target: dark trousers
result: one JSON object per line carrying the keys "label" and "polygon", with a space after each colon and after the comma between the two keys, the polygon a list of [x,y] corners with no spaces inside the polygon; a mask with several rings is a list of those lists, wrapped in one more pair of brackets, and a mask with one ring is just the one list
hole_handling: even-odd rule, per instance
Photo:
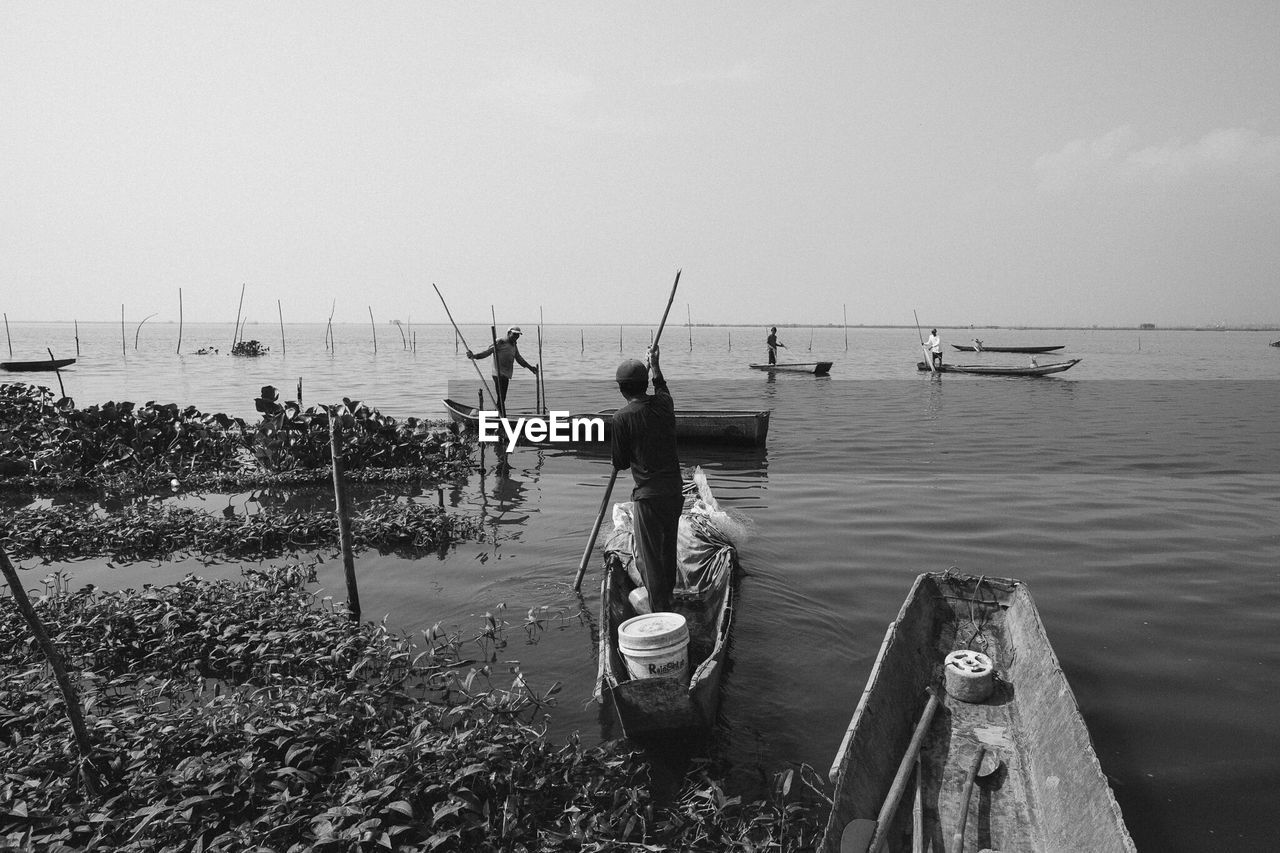
{"label": "dark trousers", "polygon": [[931,361],[935,369],[940,369],[942,365],[942,354],[937,352],[931,352],[930,355]]}
{"label": "dark trousers", "polygon": [[495,388],[495,393],[499,410],[505,411],[505,403],[510,382],[511,377],[501,376],[493,376]]}
{"label": "dark trousers", "polygon": [[772,365],[776,363],[776,348],[772,347],[768,347],[768,364]]}
{"label": "dark trousers", "polygon": [[637,552],[640,559],[640,570],[648,591],[650,603],[654,612],[669,611],[672,605],[672,595],[677,575],[677,544],[680,518],[684,501],[682,496],[640,498],[633,501],[633,523]]}

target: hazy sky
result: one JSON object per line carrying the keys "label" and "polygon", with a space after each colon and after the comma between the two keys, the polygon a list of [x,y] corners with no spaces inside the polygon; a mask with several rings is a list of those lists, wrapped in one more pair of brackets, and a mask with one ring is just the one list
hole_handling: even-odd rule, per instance
{"label": "hazy sky", "polygon": [[180,287],[187,321],[233,321],[242,283],[248,317],[271,322],[281,299],[286,322],[339,321],[446,321],[431,284],[438,283],[459,322],[525,322],[622,322],[657,323],[677,268],[684,268],[672,318],[725,323],[841,323],[910,324],[915,309],[925,324],[1280,324],[1280,4],[1272,0],[1125,2],[648,2],[65,2],[0,0],[0,307],[11,320],[117,320],[123,302],[131,319],[177,320]]}

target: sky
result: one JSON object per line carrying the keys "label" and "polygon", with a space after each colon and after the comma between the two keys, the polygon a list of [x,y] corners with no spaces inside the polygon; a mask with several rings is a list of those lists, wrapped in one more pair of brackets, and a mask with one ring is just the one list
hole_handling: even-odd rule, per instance
{"label": "sky", "polygon": [[457,322],[546,323],[658,323],[678,268],[682,273],[671,316],[696,323],[767,324],[994,325],[1280,324],[1280,10],[1275,0],[1124,2],[646,2],[75,2],[7,0],[0,4],[0,308],[12,322],[155,316],[155,320],[192,322],[232,322],[243,286],[245,315],[259,321],[382,321],[447,322],[435,283]]}

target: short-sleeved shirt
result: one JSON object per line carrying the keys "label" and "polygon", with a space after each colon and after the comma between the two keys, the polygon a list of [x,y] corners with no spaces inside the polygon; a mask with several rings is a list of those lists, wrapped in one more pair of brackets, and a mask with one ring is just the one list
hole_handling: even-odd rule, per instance
{"label": "short-sleeved shirt", "polygon": [[681,495],[683,484],[676,442],[674,404],[665,381],[657,379],[654,383],[654,394],[629,402],[613,414],[611,426],[613,464],[616,469],[631,469],[634,482],[632,500]]}

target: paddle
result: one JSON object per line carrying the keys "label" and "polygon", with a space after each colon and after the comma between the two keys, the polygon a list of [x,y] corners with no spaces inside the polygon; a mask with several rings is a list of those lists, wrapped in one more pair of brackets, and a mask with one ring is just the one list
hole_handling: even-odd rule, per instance
{"label": "paddle", "polygon": [[[454,321],[443,296],[434,282],[433,287],[436,291],[459,340],[465,349],[470,350],[456,323]],[[478,364],[471,360],[481,381],[485,391],[489,392],[490,397],[495,403],[495,409],[497,406],[497,399],[493,392],[489,387],[483,373],[480,369]]]}
{"label": "paddle", "polygon": [[[917,328],[918,336],[923,349],[925,345],[923,339],[922,332],[919,324],[917,312],[913,308],[913,314]],[[925,358],[931,372],[937,372],[936,366],[934,364],[931,353],[926,349]]]}
{"label": "paddle", "polygon": [[[574,592],[579,590],[598,535],[601,524],[609,504],[613,487],[616,481],[619,469],[613,468],[603,499],[580,563],[574,583]],[[650,347],[657,345],[663,330],[678,287],[681,272],[678,268],[671,292],[659,326]]]}
{"label": "paddle", "polygon": [[957,828],[953,836],[952,843],[949,853],[962,853],[963,845],[963,840],[972,791],[976,777],[988,777],[997,770],[1000,762],[991,754],[987,752],[985,746],[980,745],[968,772],[961,797],[961,809]]}

